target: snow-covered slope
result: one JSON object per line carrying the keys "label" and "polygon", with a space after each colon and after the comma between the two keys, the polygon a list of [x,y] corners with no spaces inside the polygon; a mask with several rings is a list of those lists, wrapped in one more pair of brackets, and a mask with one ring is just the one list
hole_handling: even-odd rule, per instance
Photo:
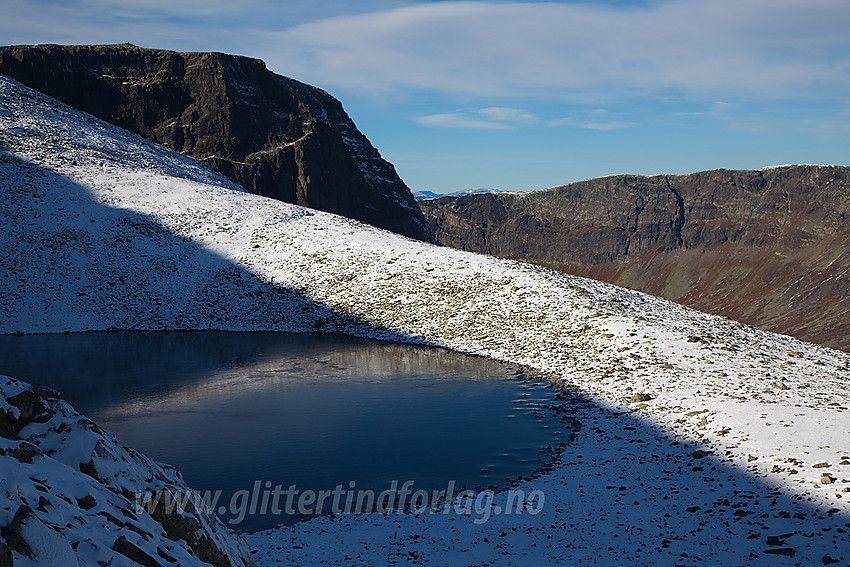
{"label": "snow-covered slope", "polygon": [[483,524],[464,514],[337,516],[248,536],[259,563],[434,563],[558,564],[570,560],[601,564],[739,564],[784,561],[806,564],[829,557],[848,561],[847,535],[850,519],[850,414],[848,410],[850,355],[768,333],[629,290],[521,264],[417,242],[343,218],[247,194],[193,163],[4,79],[0,83],[0,218],[7,229],[0,237],[0,333],[119,329],[199,328],[341,332],[438,344],[538,368],[575,391],[582,430],[550,472],[519,485],[524,490],[543,489],[547,501],[540,515],[495,515]]}
{"label": "snow-covered slope", "polygon": [[208,564],[240,566],[251,564],[247,546],[239,537],[224,529],[208,509],[196,508],[166,513],[164,507],[147,511],[137,503],[136,494],[147,490],[186,494],[188,490],[178,471],[120,445],[115,437],[72,409],[52,391],[0,376],[0,524],[4,527],[5,541],[0,551],[0,559],[12,555],[15,566],[130,565],[201,565]]}

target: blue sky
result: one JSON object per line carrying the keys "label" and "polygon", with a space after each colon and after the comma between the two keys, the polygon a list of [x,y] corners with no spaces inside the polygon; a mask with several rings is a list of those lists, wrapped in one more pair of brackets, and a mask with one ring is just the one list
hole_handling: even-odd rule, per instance
{"label": "blue sky", "polygon": [[321,87],[338,98],[358,125],[412,189],[444,192],[483,187],[512,190],[537,189],[613,173],[684,173],[721,167],[747,169],[787,163],[850,164],[850,3],[846,0],[656,0],[561,2],[326,0],[303,2],[261,0],[147,1],[144,5],[114,0],[1,0],[0,43],[124,43],[187,51],[219,51],[263,58],[272,71]]}

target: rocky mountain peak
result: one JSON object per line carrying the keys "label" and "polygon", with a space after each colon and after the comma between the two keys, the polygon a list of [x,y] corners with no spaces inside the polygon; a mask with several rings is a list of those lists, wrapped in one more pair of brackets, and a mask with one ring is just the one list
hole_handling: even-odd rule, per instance
{"label": "rocky mountain peak", "polygon": [[0,72],[86,112],[204,162],[233,179],[250,192],[346,216],[417,239],[430,240],[430,234],[414,198],[391,164],[385,161],[349,117],[338,100],[322,90],[270,72],[261,60],[219,53],[183,53],[143,48],[127,44],[96,46],[17,46],[0,48]]}

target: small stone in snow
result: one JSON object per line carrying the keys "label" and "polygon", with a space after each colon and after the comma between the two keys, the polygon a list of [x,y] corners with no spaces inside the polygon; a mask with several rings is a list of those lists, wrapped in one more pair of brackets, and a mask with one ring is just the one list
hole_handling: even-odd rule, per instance
{"label": "small stone in snow", "polygon": [[765,550],[765,553],[788,556],[792,557],[796,554],[796,550],[793,548],[780,548],[778,549],[769,549]]}
{"label": "small stone in snow", "polygon": [[785,534],[781,535],[767,536],[767,545],[775,546],[786,545],[784,540],[792,536],[794,534]]}
{"label": "small stone in snow", "polygon": [[95,498],[91,494],[77,500],[78,505],[84,510],[89,510],[95,506],[96,502]]}

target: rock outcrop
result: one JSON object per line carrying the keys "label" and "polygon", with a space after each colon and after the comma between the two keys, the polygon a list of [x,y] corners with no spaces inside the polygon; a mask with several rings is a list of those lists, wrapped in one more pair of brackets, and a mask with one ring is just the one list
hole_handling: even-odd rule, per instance
{"label": "rock outcrop", "polygon": [[354,124],[337,100],[320,89],[271,73],[260,60],[217,53],[184,53],[140,48],[129,44],[108,46],[62,46],[52,45],[0,47],[0,72],[86,112],[207,163],[254,193],[346,216],[417,239],[430,240],[428,229],[408,187]]}
{"label": "rock outcrop", "polygon": [[844,350],[850,348],[850,168],[835,166],[785,166],[755,171],[714,170],[686,175],[641,176],[621,175],[599,178],[532,193],[487,194],[419,201],[436,239],[444,245],[520,260],[640,290],[763,328]]}
{"label": "rock outcrop", "polygon": [[4,565],[188,565],[224,567],[249,567],[254,565],[248,547],[240,536],[224,527],[201,497],[188,488],[177,471],[120,445],[114,435],[76,412],[52,390],[0,376],[0,546],[0,561]]}

